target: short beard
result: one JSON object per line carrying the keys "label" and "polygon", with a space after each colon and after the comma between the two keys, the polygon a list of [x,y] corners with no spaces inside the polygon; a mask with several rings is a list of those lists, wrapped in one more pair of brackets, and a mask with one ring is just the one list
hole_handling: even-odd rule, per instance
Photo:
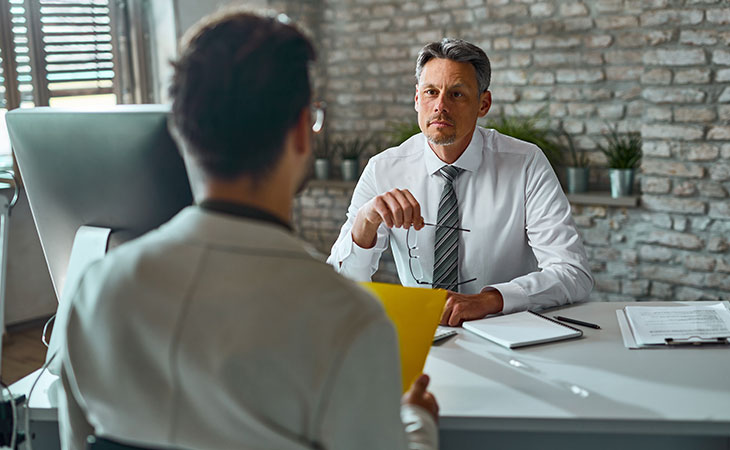
{"label": "short beard", "polygon": [[426,138],[430,144],[442,146],[447,146],[455,143],[457,137],[453,136],[448,136],[436,137],[426,134]]}

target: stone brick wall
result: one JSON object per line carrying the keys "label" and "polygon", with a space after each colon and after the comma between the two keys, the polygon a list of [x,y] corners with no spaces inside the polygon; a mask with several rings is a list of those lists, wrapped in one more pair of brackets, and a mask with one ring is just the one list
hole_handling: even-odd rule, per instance
{"label": "stone brick wall", "polygon": [[[301,195],[296,199],[293,209],[293,223],[299,235],[310,244],[326,258],[329,254],[332,246],[338,236],[346,217],[346,213],[354,190],[354,183],[346,182],[325,182],[313,181]],[[373,277],[375,281],[394,283],[399,283],[392,254],[389,248],[382,256],[379,269]]]}
{"label": "stone brick wall", "polygon": [[[492,60],[494,106],[490,113],[533,114],[544,108],[549,114],[550,126],[565,128],[594,163],[591,178],[594,188],[605,181],[604,159],[595,145],[611,123],[623,131],[640,131],[644,141],[644,156],[639,177],[642,204],[637,208],[574,205],[574,216],[586,243],[597,283],[593,299],[709,299],[730,297],[730,6],[725,0],[455,0],[433,1],[358,0],[341,1],[325,0],[318,4],[319,19],[312,21],[320,48],[318,87],[328,103],[329,132],[336,136],[385,134],[393,122],[416,119],[413,107],[415,56],[424,43],[446,36],[464,38],[482,47]],[[352,188],[319,186],[310,188],[299,201],[294,216],[303,236],[327,252],[343,220]]]}

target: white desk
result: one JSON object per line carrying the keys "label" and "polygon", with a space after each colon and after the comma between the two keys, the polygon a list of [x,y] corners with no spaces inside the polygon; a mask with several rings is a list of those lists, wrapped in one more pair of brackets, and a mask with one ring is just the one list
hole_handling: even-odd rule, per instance
{"label": "white desk", "polygon": [[441,407],[442,448],[475,449],[479,448],[600,449],[730,449],[730,347],[704,347],[631,350],[624,347],[615,312],[628,303],[587,303],[560,309],[559,314],[599,324],[602,330],[584,328],[583,338],[512,350],[508,350],[461,329],[458,335],[432,348],[424,371],[432,377],[431,387]]}
{"label": "white desk", "polygon": [[[14,395],[25,394],[27,398],[33,383],[38,380],[30,398],[27,410],[33,450],[55,450],[60,449],[58,430],[57,406],[55,402],[56,396],[52,391],[62,387],[59,378],[45,370],[39,378],[42,369],[38,369],[10,386]],[[25,415],[27,409],[21,408],[21,417]],[[22,449],[27,448],[25,442],[18,447]],[[25,422],[21,418],[21,425]],[[23,427],[22,431],[27,431]]]}

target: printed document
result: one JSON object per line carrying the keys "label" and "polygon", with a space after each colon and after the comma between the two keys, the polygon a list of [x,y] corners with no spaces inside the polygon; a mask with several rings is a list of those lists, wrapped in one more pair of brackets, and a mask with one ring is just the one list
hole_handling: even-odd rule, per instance
{"label": "printed document", "polygon": [[719,302],[710,305],[670,306],[665,307],[645,306],[626,306],[624,310],[637,344],[641,346],[666,344],[666,338],[675,340],[700,343],[704,341],[720,338],[730,338],[730,311],[724,303]]}

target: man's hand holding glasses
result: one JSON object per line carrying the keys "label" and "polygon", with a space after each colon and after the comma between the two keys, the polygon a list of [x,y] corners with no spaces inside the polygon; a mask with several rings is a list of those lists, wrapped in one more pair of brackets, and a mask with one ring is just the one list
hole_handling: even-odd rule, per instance
{"label": "man's hand holding glasses", "polygon": [[[359,209],[351,232],[353,241],[362,248],[371,248],[376,244],[378,226],[382,223],[389,227],[421,230],[425,225],[421,212],[420,205],[413,195],[406,189],[393,189],[372,199]],[[449,291],[447,300],[441,320],[441,325],[460,326],[463,321],[480,319],[489,314],[501,312],[503,308],[502,294],[498,290],[493,289],[474,294],[463,294]],[[468,280],[459,284],[464,284],[475,280]]]}
{"label": "man's hand holding glasses", "polygon": [[377,230],[380,224],[384,223],[388,228],[400,228],[420,230],[424,225],[424,220],[421,214],[420,205],[413,195],[406,189],[393,189],[372,199],[360,208],[351,231],[354,242],[362,248],[371,248],[375,245],[377,237]]}

